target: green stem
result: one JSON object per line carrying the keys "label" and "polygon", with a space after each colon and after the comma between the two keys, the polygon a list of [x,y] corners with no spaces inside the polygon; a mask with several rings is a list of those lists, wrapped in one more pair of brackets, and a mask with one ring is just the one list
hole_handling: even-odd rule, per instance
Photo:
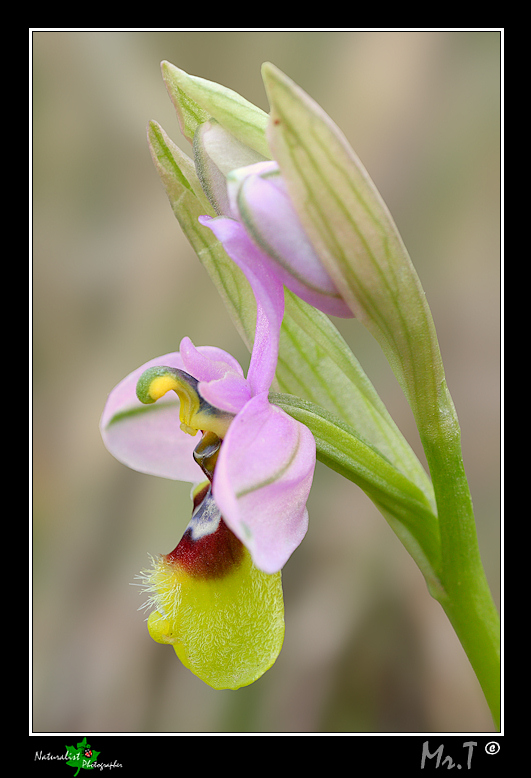
{"label": "green stem", "polygon": [[500,726],[500,631],[499,618],[488,584],[480,557],[471,497],[462,458],[459,422],[446,384],[443,365],[434,325],[428,305],[419,285],[417,313],[408,320],[402,349],[387,340],[370,321],[368,326],[380,343],[411,406],[428,463],[436,501],[440,538],[440,566],[437,577],[443,587],[429,590],[444,609],[469,659],[482,688],[496,726]]}
{"label": "green stem", "polygon": [[471,497],[462,458],[459,424],[451,398],[444,381],[436,413],[417,420],[433,483],[437,505],[441,550],[441,566],[439,574],[442,590],[432,592],[445,611],[471,663],[484,693],[496,726],[500,728],[500,628],[499,617],[489,587],[480,556]]}

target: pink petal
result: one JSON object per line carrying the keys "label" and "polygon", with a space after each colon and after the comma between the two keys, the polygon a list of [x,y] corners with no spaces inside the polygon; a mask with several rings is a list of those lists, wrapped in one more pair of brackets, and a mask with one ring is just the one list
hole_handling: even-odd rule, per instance
{"label": "pink petal", "polygon": [[255,565],[264,572],[273,573],[281,569],[305,535],[308,524],[306,505],[315,466],[315,441],[310,431],[279,408],[269,403],[266,392],[252,398],[232,423],[222,445],[214,476],[213,494],[226,523],[250,551]]}
{"label": "pink petal", "polygon": [[251,397],[251,390],[246,379],[235,375],[227,374],[223,378],[208,382],[199,382],[198,387],[200,395],[211,405],[223,411],[233,414],[239,413]]}
{"label": "pink petal", "polygon": [[184,337],[181,342],[179,351],[185,371],[200,381],[210,381],[222,378],[228,373],[233,373],[243,377],[243,371],[240,365],[234,357],[227,352],[216,347],[207,346],[196,348],[189,337]]}
{"label": "pink petal", "polygon": [[143,405],[136,396],[136,384],[141,374],[150,367],[161,365],[184,369],[183,361],[177,351],[151,360],[127,376],[110,393],[101,418],[100,427],[103,440],[110,453],[119,461],[137,471],[162,477],[194,483],[204,480],[204,475],[193,459],[192,453],[199,441],[199,437],[192,437],[180,429],[179,402],[176,393],[170,392],[152,405]]}
{"label": "pink petal", "polygon": [[238,362],[229,353],[214,347],[204,347],[197,349],[189,338],[184,337],[180,345],[180,353],[185,366],[185,370],[199,380],[198,390],[203,398],[216,408],[235,414],[239,412],[250,398],[251,394],[248,383]]}
{"label": "pink petal", "polygon": [[210,228],[221,243],[228,254],[244,273],[252,288],[257,304],[257,325],[251,362],[247,377],[253,394],[268,390],[272,382],[277,365],[279,337],[284,309],[283,287],[274,270],[258,248],[250,240],[241,224],[233,219],[221,217],[213,219],[207,216],[200,216],[199,222]]}

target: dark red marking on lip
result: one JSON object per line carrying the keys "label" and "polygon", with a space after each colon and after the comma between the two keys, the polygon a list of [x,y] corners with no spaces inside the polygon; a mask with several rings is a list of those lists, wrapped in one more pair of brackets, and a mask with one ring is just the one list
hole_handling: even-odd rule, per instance
{"label": "dark red marking on lip", "polygon": [[244,547],[240,540],[236,537],[221,518],[218,526],[214,532],[194,540],[192,536],[192,530],[188,527],[176,548],[163,558],[169,563],[178,563],[191,577],[214,578],[223,577],[242,561],[244,551]]}
{"label": "dark red marking on lip", "polygon": [[218,578],[227,574],[241,563],[244,553],[244,546],[225,523],[213,498],[210,483],[206,483],[195,495],[192,519],[183,536],[174,550],[164,557],[167,563],[180,565],[191,577]]}

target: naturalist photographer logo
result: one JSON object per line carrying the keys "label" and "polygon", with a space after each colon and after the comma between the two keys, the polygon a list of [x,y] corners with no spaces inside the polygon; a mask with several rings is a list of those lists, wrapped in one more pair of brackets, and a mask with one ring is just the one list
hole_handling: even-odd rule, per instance
{"label": "naturalist photographer logo", "polygon": [[79,774],[80,770],[93,770],[98,769],[101,771],[104,769],[121,768],[123,766],[115,760],[113,762],[105,763],[97,760],[101,752],[96,750],[87,742],[87,738],[85,737],[76,746],[66,745],[66,753],[59,755],[54,755],[50,753],[35,752],[35,761],[59,761],[64,760],[69,767],[75,768],[74,778]]}

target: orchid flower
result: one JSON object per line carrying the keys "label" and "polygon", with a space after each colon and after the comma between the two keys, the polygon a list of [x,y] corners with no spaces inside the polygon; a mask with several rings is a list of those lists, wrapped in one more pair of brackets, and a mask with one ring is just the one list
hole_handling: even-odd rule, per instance
{"label": "orchid flower", "polygon": [[276,162],[266,159],[240,142],[215,121],[208,121],[199,126],[194,136],[194,153],[196,168],[204,190],[218,217],[210,226],[219,238],[218,224],[231,218],[230,241],[221,240],[227,253],[235,260],[234,253],[259,255],[260,264],[267,267],[297,296],[327,314],[347,318],[352,317],[353,313],[342,298],[315,250],[297,214],[287,190],[286,183]]}
{"label": "orchid flower", "polygon": [[[188,337],[181,340],[180,351],[150,361],[129,375],[110,394],[100,425],[106,446],[117,459],[139,471],[190,482],[195,485],[195,513],[177,549],[155,562],[153,571],[142,575],[155,610],[148,622],[151,635],[160,642],[171,643],[186,666],[216,688],[234,688],[252,682],[274,662],[281,646],[282,597],[279,571],[302,540],[308,527],[307,501],[315,465],[315,441],[307,427],[268,401],[268,393],[275,371],[284,305],[283,288],[277,278],[247,255],[240,262],[256,297],[256,334],[247,378],[236,360],[225,351],[211,347],[196,348]],[[141,413],[143,402],[148,409],[158,400],[161,412]],[[192,440],[199,430],[203,433],[198,445]],[[207,475],[207,486],[199,485]]]}

